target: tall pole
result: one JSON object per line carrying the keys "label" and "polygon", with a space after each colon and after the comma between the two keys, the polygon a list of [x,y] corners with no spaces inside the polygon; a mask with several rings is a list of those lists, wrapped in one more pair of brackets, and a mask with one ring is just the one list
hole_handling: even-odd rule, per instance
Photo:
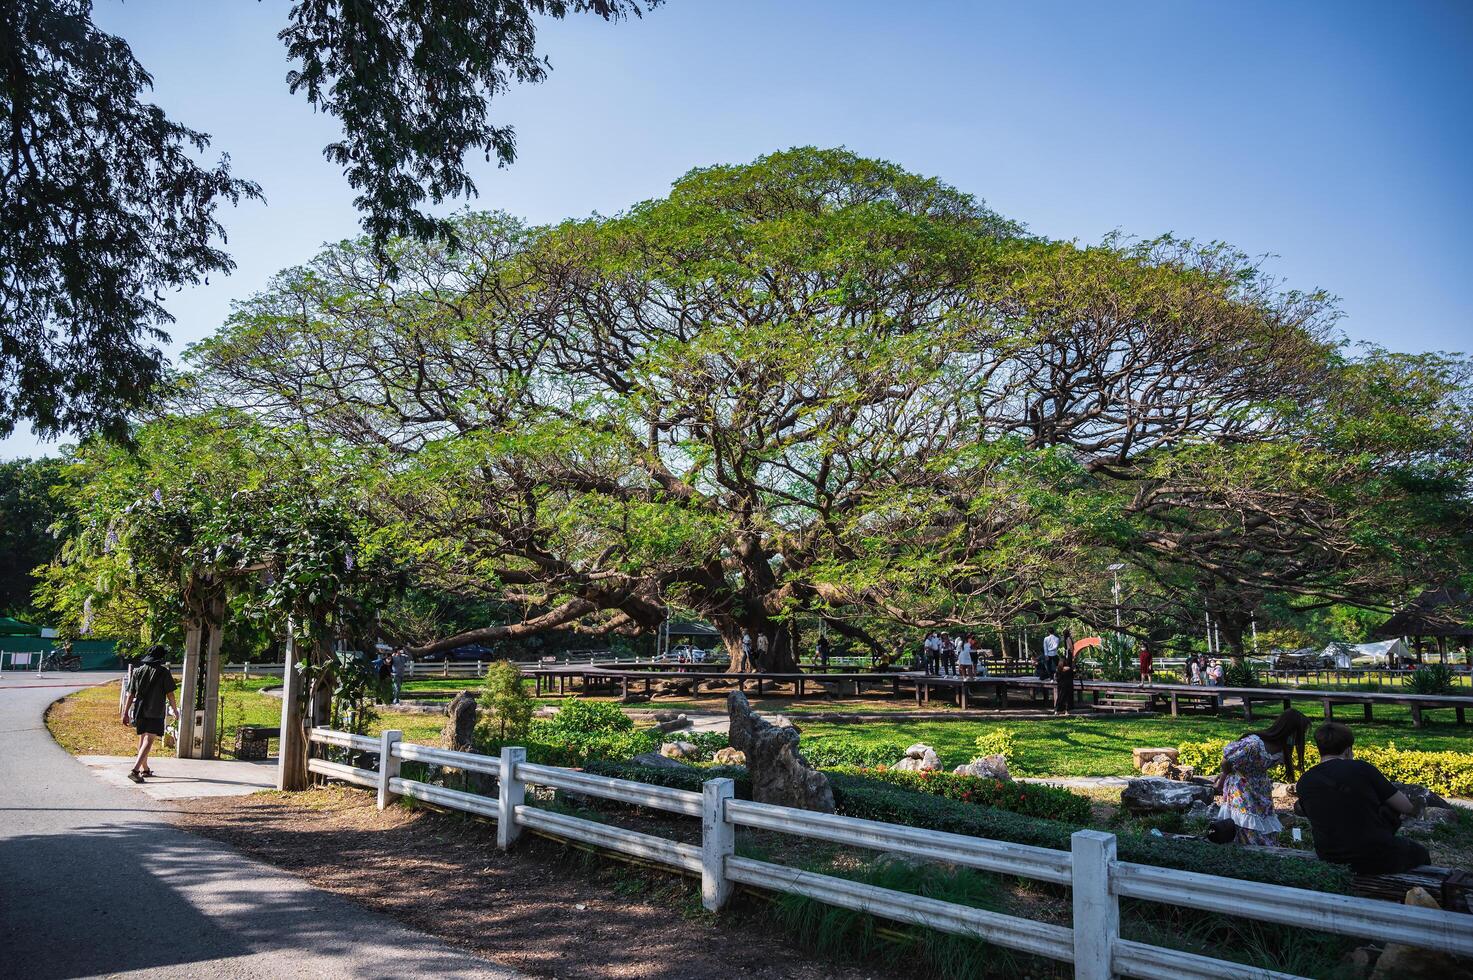
{"label": "tall pole", "polygon": [[1117,632],[1121,629],[1121,614],[1120,589],[1118,577],[1118,568],[1112,566],[1113,588],[1113,592],[1115,611],[1115,625]]}
{"label": "tall pole", "polygon": [[1204,616],[1206,624],[1206,631],[1207,651],[1210,656],[1214,653],[1213,645],[1212,622],[1210,612],[1204,612]]}
{"label": "tall pole", "polygon": [[1252,635],[1252,643],[1255,656],[1259,653],[1257,632],[1256,629],[1256,612],[1251,615],[1250,623]]}

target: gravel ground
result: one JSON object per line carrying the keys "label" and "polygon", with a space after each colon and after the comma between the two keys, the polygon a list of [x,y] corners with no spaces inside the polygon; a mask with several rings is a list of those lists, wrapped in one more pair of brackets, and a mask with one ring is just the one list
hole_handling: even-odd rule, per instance
{"label": "gravel ground", "polygon": [[510,855],[496,850],[492,825],[432,811],[393,807],[380,814],[369,795],[340,788],[291,795],[265,793],[235,800],[183,800],[177,822],[187,830],[229,844],[263,861],[291,871],[308,881],[501,964],[537,976],[567,978],[672,978],[739,977],[755,980],[855,980],[898,975],[812,957],[780,938],[758,914],[740,905],[717,920],[700,909],[697,883],[602,860],[585,865],[577,851],[528,835]]}

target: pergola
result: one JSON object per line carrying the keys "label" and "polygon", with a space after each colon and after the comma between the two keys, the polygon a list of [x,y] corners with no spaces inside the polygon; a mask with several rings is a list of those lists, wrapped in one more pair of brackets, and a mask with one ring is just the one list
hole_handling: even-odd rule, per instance
{"label": "pergola", "polygon": [[1448,586],[1426,590],[1404,609],[1398,611],[1372,633],[1374,637],[1384,639],[1412,637],[1418,661],[1422,660],[1424,640],[1430,638],[1436,640],[1436,648],[1442,660],[1446,661],[1449,640],[1461,640],[1465,645],[1473,640],[1473,598],[1465,591]]}

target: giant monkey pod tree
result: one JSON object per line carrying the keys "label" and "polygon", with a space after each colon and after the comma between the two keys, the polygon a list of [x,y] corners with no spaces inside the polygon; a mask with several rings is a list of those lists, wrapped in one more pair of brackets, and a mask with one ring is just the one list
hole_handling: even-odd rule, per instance
{"label": "giant monkey pod tree", "polygon": [[[77,634],[97,628],[144,645],[184,634],[179,757],[214,757],[222,637],[229,622],[252,620],[286,642],[288,666],[282,737],[282,771],[291,786],[305,784],[305,745],[300,729],[328,719],[335,644],[373,641],[375,600],[394,578],[361,541],[353,507],[335,492],[329,461],[281,431],[269,433],[244,418],[216,413],[193,417],[170,417],[136,428],[132,447],[97,440],[85,444],[71,459],[62,493],[77,517],[79,532],[65,543],[58,561],[43,573],[41,596]],[[203,724],[196,729],[194,705],[203,701]],[[300,684],[304,666],[313,684]]]}
{"label": "giant monkey pod tree", "polygon": [[[1215,593],[1284,582],[1312,591],[1360,549],[1323,480],[1355,480],[1328,442],[1312,470],[1281,470],[1308,429],[1301,407],[1331,404],[1347,366],[1330,334],[1335,312],[1324,294],[1282,292],[1235,250],[1168,239],[1082,245],[1038,239],[947,184],[840,150],[793,149],[741,165],[692,170],[667,195],[620,214],[531,229],[500,213],[457,219],[458,248],[398,241],[382,256],[366,241],[342,243],[278,277],[189,355],[203,391],[269,426],[290,427],[362,460],[360,486],[378,546],[413,563],[422,582],[497,597],[522,615],[424,644],[425,651],[560,628],[652,630],[674,605],[710,620],[742,669],[795,670],[798,624],[816,621],[871,645],[878,625],[967,628],[1063,614],[1108,623],[1105,564],[1150,559],[1139,579],[1164,598],[1151,609],[1200,623],[1202,612],[1170,591],[1205,574]],[[1306,536],[1346,543],[1309,550],[1300,570],[1284,559]],[[1266,560],[1220,560],[1242,533]],[[758,655],[742,661],[744,635]]]}

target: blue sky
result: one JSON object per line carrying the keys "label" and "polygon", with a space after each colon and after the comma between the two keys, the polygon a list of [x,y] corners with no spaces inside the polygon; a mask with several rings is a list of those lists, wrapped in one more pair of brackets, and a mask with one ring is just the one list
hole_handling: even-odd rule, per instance
{"label": "blue sky", "polygon": [[[1044,235],[1092,242],[1113,230],[1223,240],[1268,259],[1267,268],[1294,288],[1323,288],[1340,297],[1347,336],[1413,351],[1473,349],[1473,253],[1466,238],[1473,218],[1473,2],[1128,2],[845,2],[672,0],[641,20],[610,25],[590,16],[545,24],[539,41],[555,67],[548,81],[501,98],[494,117],[517,127],[520,158],[507,170],[477,162],[478,208],[500,208],[537,222],[618,210],[657,195],[690,167],[743,160],[792,145],[846,146],[949,181]],[[178,120],[212,134],[215,152],[229,152],[237,173],[260,182],[268,200],[223,213],[238,271],[172,297],[174,351],[215,329],[236,300],[263,288],[272,274],[359,230],[349,188],[320,151],[337,134],[336,122],[285,91],[285,53],[274,35],[285,22],[287,0],[97,0],[97,22],[127,39],[156,80],[154,99]],[[31,455],[48,450],[23,432],[0,444],[0,456]]]}

